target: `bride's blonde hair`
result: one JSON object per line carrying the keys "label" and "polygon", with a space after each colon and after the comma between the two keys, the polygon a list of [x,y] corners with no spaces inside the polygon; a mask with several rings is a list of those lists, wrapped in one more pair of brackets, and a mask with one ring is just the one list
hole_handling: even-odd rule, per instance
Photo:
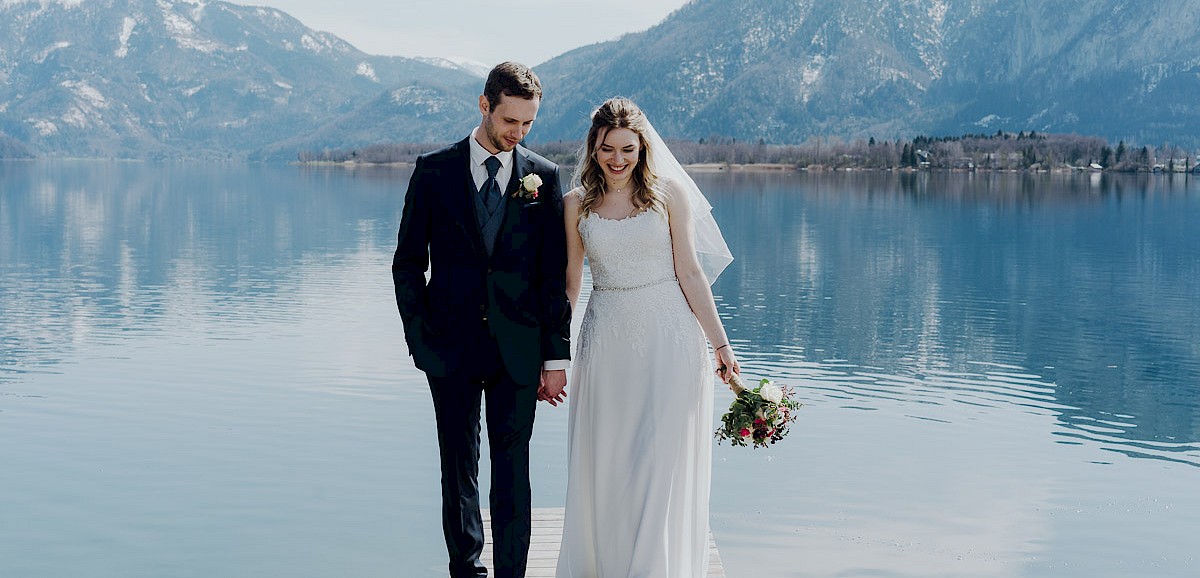
{"label": "bride's blonde hair", "polygon": [[653,166],[653,152],[649,148],[645,133],[648,122],[644,113],[633,101],[623,97],[614,97],[606,101],[593,112],[591,126],[580,154],[579,168],[576,173],[583,190],[580,208],[580,217],[586,217],[595,205],[601,201],[605,190],[605,180],[603,171],[596,159],[596,153],[603,140],[611,130],[619,128],[629,129],[637,134],[639,142],[638,162],[631,176],[634,187],[632,202],[637,210],[650,209],[665,213],[664,202],[658,190],[658,179]]}

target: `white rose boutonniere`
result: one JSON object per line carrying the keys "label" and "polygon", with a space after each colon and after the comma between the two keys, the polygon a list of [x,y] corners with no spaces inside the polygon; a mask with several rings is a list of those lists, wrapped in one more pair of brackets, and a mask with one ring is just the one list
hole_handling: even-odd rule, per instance
{"label": "white rose boutonniere", "polygon": [[538,197],[538,189],[543,183],[542,179],[535,173],[531,173],[520,179],[520,186],[514,196],[518,196],[530,200],[536,200]]}

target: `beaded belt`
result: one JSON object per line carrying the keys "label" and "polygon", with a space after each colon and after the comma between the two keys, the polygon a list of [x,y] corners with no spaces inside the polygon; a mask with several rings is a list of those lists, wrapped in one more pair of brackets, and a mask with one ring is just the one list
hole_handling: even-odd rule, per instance
{"label": "beaded belt", "polygon": [[628,291],[640,289],[669,282],[677,282],[676,278],[672,276],[636,286],[626,287],[607,287],[593,286],[592,291]]}

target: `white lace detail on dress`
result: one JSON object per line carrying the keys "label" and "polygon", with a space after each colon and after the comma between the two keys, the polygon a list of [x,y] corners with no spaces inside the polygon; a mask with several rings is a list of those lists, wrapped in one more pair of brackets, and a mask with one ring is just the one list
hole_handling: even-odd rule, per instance
{"label": "white lace detail on dress", "polygon": [[[699,328],[676,280],[669,225],[666,215],[650,210],[621,220],[606,219],[593,212],[580,221],[579,227],[592,275],[594,288],[580,330],[580,348],[586,348],[590,340],[601,337],[627,340],[639,353],[644,351],[649,324],[674,325],[666,328],[679,344],[694,339]],[[604,336],[595,335],[596,326],[604,328]]]}

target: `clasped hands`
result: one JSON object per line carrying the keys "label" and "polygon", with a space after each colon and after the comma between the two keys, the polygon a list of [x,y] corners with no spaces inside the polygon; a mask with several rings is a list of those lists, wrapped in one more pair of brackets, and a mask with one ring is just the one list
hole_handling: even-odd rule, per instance
{"label": "clasped hands", "polygon": [[565,402],[566,395],[565,388],[567,383],[566,370],[542,370],[537,395],[538,401],[545,401],[556,407],[560,403]]}

